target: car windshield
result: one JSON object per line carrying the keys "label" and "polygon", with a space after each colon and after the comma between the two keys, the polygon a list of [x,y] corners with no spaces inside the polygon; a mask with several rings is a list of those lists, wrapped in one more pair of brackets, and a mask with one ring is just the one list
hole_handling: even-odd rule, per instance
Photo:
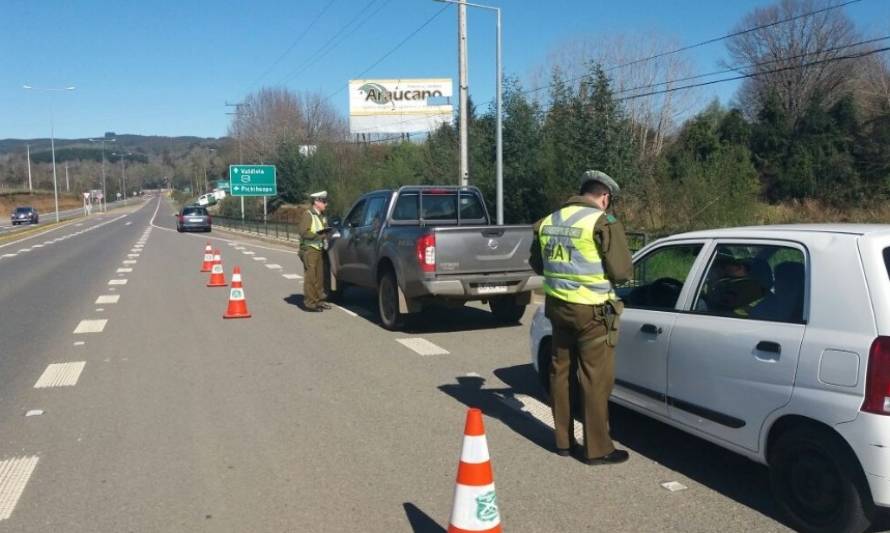
{"label": "car windshield", "polygon": [[31,212],[31,208],[27,207],[18,207],[16,210],[17,213],[29,213]]}

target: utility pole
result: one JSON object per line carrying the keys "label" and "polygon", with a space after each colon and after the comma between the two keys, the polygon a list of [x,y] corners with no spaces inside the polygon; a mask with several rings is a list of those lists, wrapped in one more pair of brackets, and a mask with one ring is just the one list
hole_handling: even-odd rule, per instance
{"label": "utility pole", "polygon": [[106,182],[105,165],[106,161],[105,152],[105,142],[116,142],[116,138],[109,138],[106,136],[100,139],[89,139],[90,142],[100,142],[102,149],[102,163],[101,168],[102,184],[102,208],[103,212],[107,212],[107,197]]}
{"label": "utility pole", "polygon": [[26,143],[27,157],[28,179],[28,183],[29,193],[33,193],[32,178],[31,170],[30,151],[30,145]]}
{"label": "utility pole", "polygon": [[69,174],[68,171],[68,163],[66,160],[65,167],[66,188],[66,192],[70,192]]}
{"label": "utility pole", "polygon": [[[239,118],[245,114],[241,109],[243,107],[249,107],[249,104],[242,102],[238,102],[230,104],[226,101],[224,106],[236,108],[234,112],[227,113],[227,115],[233,115]],[[239,164],[243,164],[242,142],[241,135],[241,125],[238,123],[236,130],[236,136],[238,144],[239,158]],[[241,220],[244,221],[245,217],[245,212],[244,197],[241,195],[240,200]]]}
{"label": "utility pole", "polygon": [[459,2],[458,7],[459,55],[459,113],[460,161],[460,185],[465,187],[469,184],[468,161],[468,80],[467,23],[467,12],[465,2]]}

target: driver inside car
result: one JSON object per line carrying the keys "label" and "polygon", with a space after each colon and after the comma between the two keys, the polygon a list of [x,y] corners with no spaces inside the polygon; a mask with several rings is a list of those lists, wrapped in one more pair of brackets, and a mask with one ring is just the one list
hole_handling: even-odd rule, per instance
{"label": "driver inside car", "polygon": [[750,263],[731,257],[719,255],[714,265],[720,274],[718,279],[710,284],[710,288],[704,296],[708,309],[715,312],[735,316],[746,317],[753,306],[764,298],[768,291],[761,282],[751,275]]}

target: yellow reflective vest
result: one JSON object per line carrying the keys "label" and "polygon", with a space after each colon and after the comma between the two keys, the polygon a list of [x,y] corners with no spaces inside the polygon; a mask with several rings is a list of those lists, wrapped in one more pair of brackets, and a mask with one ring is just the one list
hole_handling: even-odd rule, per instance
{"label": "yellow reflective vest", "polygon": [[[321,215],[317,214],[313,209],[309,209],[308,211],[311,217],[311,222],[310,231],[315,235],[325,227],[325,222]],[[319,250],[324,250],[324,240],[320,236],[316,238],[303,240],[302,243],[304,246],[313,248]]]}
{"label": "yellow reflective vest", "polygon": [[547,295],[572,303],[590,305],[600,305],[616,298],[611,284],[604,271],[602,259],[594,241],[594,228],[597,221],[604,213],[599,209],[577,205],[569,205],[553,213],[542,221],[539,231],[539,241],[541,246],[545,280],[544,289]]}

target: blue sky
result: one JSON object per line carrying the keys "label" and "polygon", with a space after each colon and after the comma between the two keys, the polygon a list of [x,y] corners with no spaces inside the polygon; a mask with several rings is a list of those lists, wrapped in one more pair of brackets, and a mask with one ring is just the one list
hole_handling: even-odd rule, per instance
{"label": "blue sky", "polygon": [[[336,0],[293,50],[263,78],[256,81],[293,42],[330,0],[256,0],[248,3],[231,0],[162,0],[129,2],[90,0],[0,0],[0,26],[5,34],[0,47],[0,138],[48,137],[50,94],[22,90],[22,83],[45,87],[78,86],[76,91],[53,96],[56,133],[59,138],[95,136],[107,131],[142,134],[224,136],[228,122],[225,101],[236,101],[261,85],[284,85],[295,90],[317,90],[327,95],[341,88],[444,6],[431,0],[375,0],[359,20],[368,19],[357,30],[344,32],[341,44],[314,64],[306,65],[318,49],[366,7],[371,0]],[[655,32],[687,45],[726,33],[751,9],[771,2],[740,0],[726,2],[691,0],[566,1],[489,0],[504,11],[504,71],[523,80],[537,67],[545,63],[549,52],[568,39]],[[456,9],[451,7],[365,77],[456,77]],[[483,106],[494,95],[494,15],[471,9],[469,21],[471,95]],[[890,35],[890,0],[863,0],[844,9],[866,36]],[[711,71],[726,54],[722,42],[693,50],[688,56],[697,72]],[[728,100],[736,87],[730,83],[711,87],[703,94]],[[344,115],[347,110],[345,89],[330,100]]]}

